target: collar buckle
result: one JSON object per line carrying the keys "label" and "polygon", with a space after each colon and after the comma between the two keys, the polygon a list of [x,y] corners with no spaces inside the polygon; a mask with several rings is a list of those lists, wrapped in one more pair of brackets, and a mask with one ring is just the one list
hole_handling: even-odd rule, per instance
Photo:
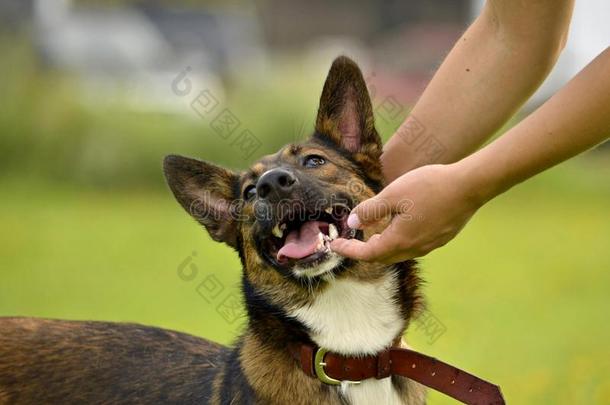
{"label": "collar buckle", "polygon": [[338,380],[331,377],[327,375],[325,369],[326,363],[324,362],[324,358],[328,350],[324,348],[320,347],[315,353],[314,366],[315,373],[318,379],[322,382],[329,385],[340,385],[343,383],[356,384],[360,384],[360,381]]}

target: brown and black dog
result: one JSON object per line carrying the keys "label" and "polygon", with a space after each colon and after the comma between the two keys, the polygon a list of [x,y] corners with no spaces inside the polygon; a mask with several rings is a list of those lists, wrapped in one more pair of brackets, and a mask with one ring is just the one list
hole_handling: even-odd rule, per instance
{"label": "brown and black dog", "polygon": [[371,378],[355,384],[328,385],[306,374],[288,348],[305,342],[346,356],[376,355],[399,341],[422,302],[418,292],[419,279],[413,261],[392,265],[359,262],[340,257],[329,249],[329,242],[336,237],[368,239],[369,234],[348,229],[345,218],[356,204],[378,193],[384,185],[379,158],[382,148],[365,82],[357,65],[345,56],[335,59],[323,88],[314,133],[305,142],[286,145],[278,153],[264,157],[245,172],[238,173],[204,162],[180,156],[167,156],[163,165],[169,186],[180,204],[207,229],[213,239],[231,245],[238,253],[243,265],[242,290],[248,317],[246,330],[230,348],[181,333],[131,324],[61,321],[26,318],[0,318],[0,403],[21,404],[71,403],[96,404],[166,403],[187,404],[421,404],[425,403],[423,386],[403,377]]}

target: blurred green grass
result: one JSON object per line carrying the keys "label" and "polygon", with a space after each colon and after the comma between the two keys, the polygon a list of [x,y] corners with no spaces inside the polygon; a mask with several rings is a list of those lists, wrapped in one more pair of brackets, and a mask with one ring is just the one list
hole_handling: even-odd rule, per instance
{"label": "blurred green grass", "polygon": [[[195,88],[186,96],[171,95],[176,103],[185,104],[181,114],[161,110],[157,113],[146,113],[135,110],[120,97],[88,96],[83,84],[75,75],[50,69],[38,60],[27,40],[9,40],[0,36],[0,88],[4,99],[0,114],[0,149],[3,153],[0,165],[1,175],[34,176],[85,187],[105,188],[132,187],[161,188],[158,176],[161,159],[168,153],[195,155],[225,165],[243,168],[264,154],[273,153],[286,142],[308,136],[313,128],[313,121],[325,74],[325,68],[312,71],[301,65],[285,63],[274,77],[245,83],[228,83],[225,96],[213,95],[221,102],[209,116],[201,117],[188,105],[205,88]],[[224,139],[211,128],[211,122],[226,107],[242,122],[232,138]],[[236,135],[246,128],[261,142],[257,151],[247,158],[231,143]],[[156,83],[171,89],[171,79],[165,83]],[[124,91],[129,92],[127,81]]]}
{"label": "blurred green grass", "polygon": [[[8,43],[0,39],[0,74],[4,100],[0,115],[0,188],[0,225],[0,314],[140,322],[184,331],[228,344],[242,328],[243,319],[230,324],[215,310],[222,298],[238,291],[240,265],[233,251],[213,242],[182,210],[163,186],[160,164],[163,155],[176,152],[200,157],[238,168],[248,163],[208,128],[210,122],[187,115],[140,114],[128,111],[119,103],[94,109],[75,98],[79,84],[71,76],[43,69],[25,42]],[[407,334],[414,347],[501,384],[510,404],[604,404],[610,402],[610,328],[607,315],[610,260],[610,166],[606,155],[591,153],[542,174],[486,205],[454,242],[421,260],[430,310],[447,331],[432,344],[424,331],[414,328]],[[263,143],[255,158],[309,132],[325,70],[310,72],[297,64],[271,82],[239,86],[223,101]],[[198,286],[211,274],[225,286],[220,296],[208,303],[198,292]],[[183,281],[176,269],[189,258],[199,271],[193,281]],[[389,135],[398,122],[379,121],[381,133]],[[431,393],[431,404],[455,403],[438,394]]]}
{"label": "blurred green grass", "polygon": [[[432,345],[424,331],[414,329],[407,335],[415,347],[501,384],[510,404],[602,404],[610,401],[610,347],[610,330],[607,313],[610,260],[610,221],[608,215],[610,195],[606,180],[610,168],[580,158],[544,174],[498,198],[483,209],[456,240],[422,260],[426,294],[433,314],[447,329]],[[0,204],[0,218],[4,231],[0,235],[0,314],[38,316],[56,318],[131,321],[178,329],[228,344],[241,329],[242,320],[229,325],[216,311],[218,300],[208,303],[196,290],[207,275],[215,275],[226,288],[219,298],[238,291],[240,268],[236,255],[229,249],[212,241],[178,206],[168,192],[133,190],[108,192],[18,178],[5,178],[0,184],[4,192]],[[177,274],[178,266],[191,257],[199,272],[193,281],[183,281]],[[438,394],[432,394],[431,403],[453,403]]]}

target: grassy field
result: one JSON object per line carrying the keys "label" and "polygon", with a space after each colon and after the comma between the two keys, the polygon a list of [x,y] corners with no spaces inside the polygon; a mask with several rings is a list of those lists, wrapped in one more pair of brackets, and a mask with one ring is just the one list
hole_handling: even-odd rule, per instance
{"label": "grassy field", "polygon": [[[27,42],[0,39],[0,69],[4,101],[0,114],[0,190],[0,315],[24,315],[56,318],[131,321],[176,329],[228,344],[239,332],[244,319],[226,321],[217,308],[238,293],[239,262],[231,250],[214,242],[184,213],[163,186],[160,165],[162,155],[175,152],[199,156],[224,164],[243,166],[245,159],[210,129],[210,117],[202,119],[188,109],[184,116],[133,113],[120,103],[111,106],[81,103],[78,82],[68,75],[46,70],[39,64]],[[610,329],[608,316],[610,275],[610,166],[607,153],[592,153],[547,172],[488,204],[455,241],[421,260],[432,323],[416,323],[407,334],[414,347],[500,384],[510,404],[610,404]],[[296,64],[267,82],[240,84],[223,102],[263,143],[256,156],[268,153],[310,129],[326,67],[312,73],[311,66]],[[403,117],[391,122],[377,121],[381,134],[390,135]],[[193,263],[196,273],[190,282],[180,278],[177,270]],[[203,293],[212,276],[220,292],[213,299]],[[432,392],[430,404],[455,403],[441,395]]]}
{"label": "grassy field", "polygon": [[[605,404],[610,402],[610,327],[608,321],[610,271],[610,193],[608,164],[581,158],[546,173],[490,203],[472,221],[457,240],[422,260],[429,306],[441,334],[429,335],[424,328],[415,328],[407,335],[416,348],[501,384],[510,404]],[[132,189],[114,193],[25,179],[6,178],[1,181],[0,220],[3,230],[0,234],[0,315],[24,315],[56,318],[131,321],[177,329],[229,344],[240,330],[242,319],[229,324],[216,310],[221,299],[238,291],[239,262],[229,249],[213,242],[186,216],[167,192]],[[212,274],[225,288],[211,303],[200,295],[199,284]],[[178,277],[177,268],[187,260],[196,265],[197,275],[191,282]],[[454,402],[433,392],[430,403],[437,405]]]}

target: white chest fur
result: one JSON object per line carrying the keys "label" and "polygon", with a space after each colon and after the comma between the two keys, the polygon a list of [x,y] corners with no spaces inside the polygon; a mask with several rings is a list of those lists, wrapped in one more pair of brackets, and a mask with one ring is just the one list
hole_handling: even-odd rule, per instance
{"label": "white chest fur", "polygon": [[[394,274],[389,273],[384,278],[374,283],[343,279],[331,281],[329,286],[309,305],[296,308],[290,314],[307,326],[312,332],[311,337],[319,346],[338,353],[349,355],[358,355],[374,354],[388,347],[404,326],[404,321],[401,316],[399,303],[395,300],[397,285]],[[390,378],[381,380],[371,379],[362,382],[358,385],[342,384],[342,392],[352,404],[404,404],[393,389]]]}

